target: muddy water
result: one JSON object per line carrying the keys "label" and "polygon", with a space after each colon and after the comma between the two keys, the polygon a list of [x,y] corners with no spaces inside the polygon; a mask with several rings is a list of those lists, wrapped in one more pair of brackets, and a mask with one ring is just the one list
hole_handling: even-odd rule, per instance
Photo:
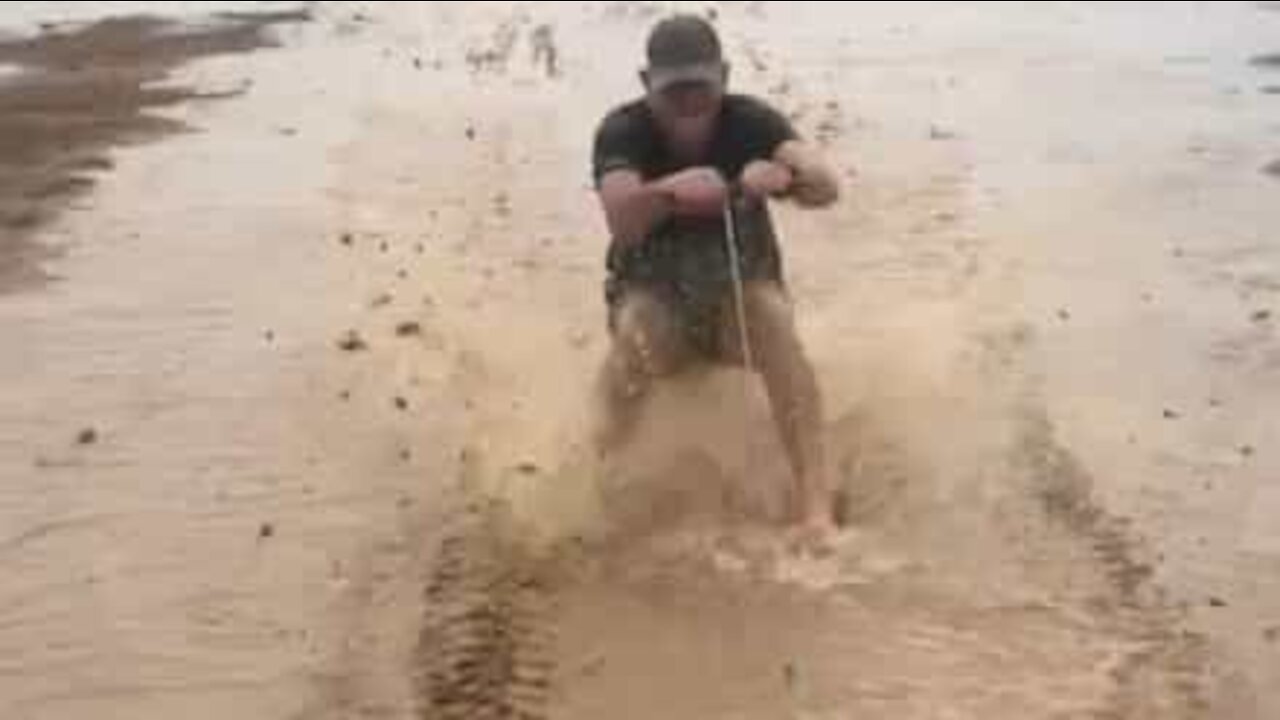
{"label": "muddy water", "polygon": [[0,42],[0,58],[15,75],[0,88],[3,177],[0,181],[0,225],[7,237],[0,251],[0,293],[49,278],[41,263],[55,251],[33,243],[32,234],[69,202],[93,187],[95,175],[113,167],[105,152],[110,147],[183,130],[183,124],[146,112],[203,97],[200,92],[183,87],[156,88],[174,67],[196,57],[253,50],[273,42],[262,30],[274,22],[305,20],[304,13],[295,12],[236,19],[226,18],[198,29],[151,17],[108,18],[83,25],[51,26],[39,33]]}
{"label": "muddy water", "polygon": [[1259,65],[1276,13],[1256,6],[1054,4],[1009,10],[924,3],[909,7],[716,4],[740,87],[770,97],[828,152],[850,181],[845,203],[826,214],[779,213],[803,332],[826,389],[833,464],[852,518],[833,558],[798,559],[768,522],[784,472],[759,395],[743,400],[736,376],[684,378],[656,398],[641,442],[611,468],[582,460],[587,383],[603,350],[599,288],[602,226],[585,180],[590,131],[601,112],[629,93],[644,31],[665,5],[487,6],[328,4],[278,52],[200,62],[181,75],[197,87],[253,86],[243,98],[170,112],[205,132],[115,154],[117,166],[87,201],[41,232],[71,248],[52,268],[66,282],[3,300],[3,328],[18,352],[1,360],[5,547],[0,701],[17,716],[152,715],[279,717],[474,717],[519,709],[534,717],[926,717],[1267,718],[1275,714],[1277,559],[1271,514],[1274,348],[1268,317],[1276,271],[1267,237],[1275,180],[1262,173],[1277,132]]}

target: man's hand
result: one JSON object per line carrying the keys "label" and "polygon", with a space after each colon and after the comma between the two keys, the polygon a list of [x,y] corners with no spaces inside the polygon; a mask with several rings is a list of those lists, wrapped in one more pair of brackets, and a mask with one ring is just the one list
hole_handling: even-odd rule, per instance
{"label": "man's hand", "polygon": [[799,141],[792,140],[784,143],[774,152],[773,161],[789,168],[793,174],[793,182],[788,195],[795,203],[803,207],[827,207],[839,199],[839,186],[835,173],[825,163],[813,148]]}
{"label": "man's hand", "polygon": [[784,195],[790,190],[793,180],[793,172],[783,164],[766,160],[754,160],[743,169],[739,181],[744,192],[750,197],[760,200]]}
{"label": "man's hand", "polygon": [[716,217],[722,212],[728,195],[728,187],[724,179],[716,169],[709,167],[694,167],[669,175],[660,181],[662,188],[673,201],[673,211],[676,215],[698,217]]}
{"label": "man's hand", "polygon": [[672,215],[691,217],[719,217],[728,196],[727,184],[716,169],[709,167],[697,167],[684,170],[647,183],[636,169],[620,168],[609,172],[600,179],[599,193],[612,237],[624,245],[633,245],[643,242],[651,230]]}

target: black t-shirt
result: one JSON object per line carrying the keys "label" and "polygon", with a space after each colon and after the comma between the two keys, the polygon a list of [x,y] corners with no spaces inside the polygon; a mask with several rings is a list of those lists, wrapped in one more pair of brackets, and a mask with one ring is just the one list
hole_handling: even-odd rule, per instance
{"label": "black t-shirt", "polygon": [[[633,169],[647,182],[687,168],[693,164],[679,161],[670,153],[644,99],[617,107],[602,121],[595,138],[593,153],[593,173],[597,186],[604,175],[617,169]],[[726,95],[707,158],[700,163],[716,167],[728,181],[737,180],[745,166],[755,159],[771,159],[780,144],[798,137],[788,118],[761,100],[743,95]],[[671,265],[682,262],[673,258],[704,248],[718,253],[723,247],[723,220],[671,219],[651,231],[648,242],[624,251],[612,243],[606,263],[614,274],[670,274]],[[735,224],[746,277],[781,277],[781,256],[766,203],[737,207]],[[705,237],[710,243],[694,243],[676,238],[692,234]]]}
{"label": "black t-shirt", "polygon": [[[684,169],[690,165],[678,161],[669,153],[648,107],[642,99],[615,108],[604,120],[596,133],[593,155],[593,175],[597,184],[606,172],[622,168],[635,169],[647,181]],[[770,159],[780,144],[798,136],[787,118],[763,101],[744,95],[728,95],[724,99],[721,113],[706,164],[716,167],[727,179],[736,180],[747,163],[757,159]]]}

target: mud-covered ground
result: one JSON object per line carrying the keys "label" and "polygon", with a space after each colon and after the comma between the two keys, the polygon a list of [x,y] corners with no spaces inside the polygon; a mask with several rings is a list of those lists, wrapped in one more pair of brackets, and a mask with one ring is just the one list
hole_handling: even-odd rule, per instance
{"label": "mud-covered ground", "polygon": [[[0,556],[0,707],[5,717],[485,718],[1267,718],[1280,716],[1280,412],[1280,247],[1275,238],[1280,147],[1280,14],[1273,3],[848,4],[786,3],[396,4],[335,2],[267,7],[280,15],[219,17],[217,3],[157,3],[184,18],[86,24],[85,16],[128,13],[128,4],[18,3],[0,10]],[[673,6],[713,14],[724,36],[737,88],[770,98],[826,151],[847,181],[843,203],[826,213],[778,212],[801,329],[825,390],[832,460],[850,516],[833,558],[797,557],[766,520],[786,477],[763,403],[731,374],[701,373],[663,387],[636,446],[605,467],[586,453],[590,380],[605,349],[601,300],[603,227],[587,178],[590,135],[603,112],[632,95],[645,30]]]}

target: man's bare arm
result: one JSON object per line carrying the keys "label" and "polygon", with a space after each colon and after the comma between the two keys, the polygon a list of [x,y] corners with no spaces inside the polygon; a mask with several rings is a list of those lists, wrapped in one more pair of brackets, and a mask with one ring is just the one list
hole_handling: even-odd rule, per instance
{"label": "man's bare arm", "polygon": [[631,169],[619,169],[608,172],[601,178],[599,192],[609,229],[616,242],[627,245],[641,242],[654,227],[673,215],[686,216],[713,216],[720,212],[727,193],[727,187],[717,171],[708,167],[694,167],[646,183],[640,174]]}
{"label": "man's bare arm", "polygon": [[834,172],[813,148],[798,140],[790,140],[780,145],[774,153],[773,160],[791,170],[794,178],[787,194],[798,204],[805,207],[826,207],[839,200],[839,182]]}
{"label": "man's bare arm", "polygon": [[674,204],[674,197],[660,182],[646,183],[638,172],[628,169],[621,169],[608,172],[600,179],[599,194],[610,233],[615,241],[625,246],[641,242],[651,229],[670,215]]}

